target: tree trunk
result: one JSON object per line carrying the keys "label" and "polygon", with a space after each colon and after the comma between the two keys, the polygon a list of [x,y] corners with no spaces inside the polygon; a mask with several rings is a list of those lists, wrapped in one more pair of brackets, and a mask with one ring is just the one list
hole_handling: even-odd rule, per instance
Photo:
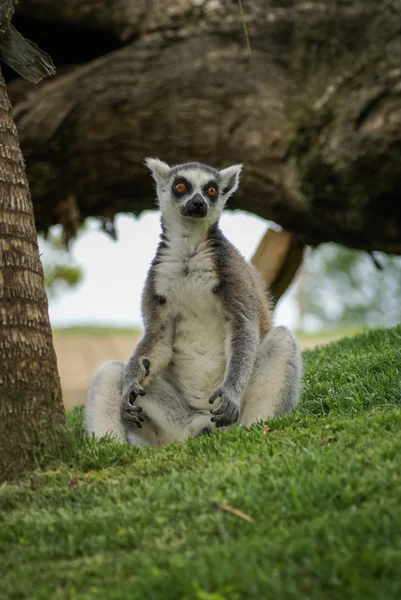
{"label": "tree trunk", "polygon": [[[116,0],[111,10],[109,0],[96,2],[96,17],[91,13],[94,3],[74,1],[28,0],[21,4],[21,19],[29,17],[30,35],[44,20],[68,27],[60,31],[59,39],[49,39],[48,52],[59,51],[61,63],[75,47],[79,32],[99,54],[106,52],[93,31],[107,30],[116,36],[116,45],[130,39],[130,43],[83,65],[76,66],[25,95],[14,109],[28,170],[38,227],[42,230],[61,221],[70,232],[87,216],[105,215],[111,217],[117,212],[138,212],[154,207],[151,181],[142,164],[145,155],[156,155],[172,163],[196,159],[222,167],[233,162],[245,163],[241,187],[229,207],[249,211],[276,222],[296,236],[299,243],[316,244],[330,240],[357,248],[401,254],[401,92],[401,37],[401,0],[323,0],[319,3],[296,0],[250,0],[244,3],[253,57],[248,57],[238,5],[231,0],[191,0],[143,2]],[[21,98],[19,82],[10,82],[10,93],[16,87]]]}
{"label": "tree trunk", "polygon": [[39,256],[32,204],[22,155],[3,78],[0,70],[0,481],[20,476],[25,469],[35,464],[35,459],[43,444],[54,439],[64,422],[60,383],[48,314],[48,305],[44,285],[42,267]]}

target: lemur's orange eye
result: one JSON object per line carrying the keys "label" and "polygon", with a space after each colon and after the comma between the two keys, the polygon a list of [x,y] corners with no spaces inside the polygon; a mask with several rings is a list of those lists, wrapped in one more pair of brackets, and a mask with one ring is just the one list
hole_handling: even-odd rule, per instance
{"label": "lemur's orange eye", "polygon": [[209,196],[213,196],[217,195],[217,190],[214,186],[210,186],[207,190],[207,192]]}
{"label": "lemur's orange eye", "polygon": [[187,187],[186,186],[183,182],[180,182],[175,185],[175,190],[179,193],[183,193],[187,191]]}

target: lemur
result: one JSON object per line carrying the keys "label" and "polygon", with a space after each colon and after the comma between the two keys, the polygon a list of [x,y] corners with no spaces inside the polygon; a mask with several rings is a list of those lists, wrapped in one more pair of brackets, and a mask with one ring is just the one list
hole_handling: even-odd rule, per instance
{"label": "lemur", "polygon": [[284,327],[273,327],[267,291],[259,275],[222,233],[219,227],[219,218],[228,199],[237,189],[242,165],[234,165],[221,170],[200,163],[187,163],[171,167],[157,158],[148,158],[145,162],[155,181],[158,201],[161,211],[161,240],[147,276],[142,297],[142,315],[145,329],[143,337],[126,365],[117,361],[108,361],[98,368],[91,383],[86,409],[86,430],[99,437],[109,434],[121,441],[139,445],[163,445],[208,433],[213,429],[238,424],[248,427],[254,423],[292,411],[298,400],[301,375],[300,348],[294,336]]}

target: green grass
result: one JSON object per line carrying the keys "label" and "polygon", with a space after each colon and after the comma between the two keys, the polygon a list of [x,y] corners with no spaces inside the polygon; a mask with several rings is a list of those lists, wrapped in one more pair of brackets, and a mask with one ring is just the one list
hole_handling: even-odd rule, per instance
{"label": "green grass", "polygon": [[[22,483],[0,487],[0,599],[195,599],[200,600],[251,599],[400,599],[401,591],[401,327],[390,330],[377,330],[304,354],[305,375],[302,402],[295,414],[270,422],[267,432],[260,424],[249,430],[236,429],[164,448],[143,449],[116,444],[109,439],[96,441],[83,433],[82,409],[70,412],[68,443],[56,453],[48,452],[43,467]],[[219,501],[236,508],[253,518],[252,523],[219,508]]]}

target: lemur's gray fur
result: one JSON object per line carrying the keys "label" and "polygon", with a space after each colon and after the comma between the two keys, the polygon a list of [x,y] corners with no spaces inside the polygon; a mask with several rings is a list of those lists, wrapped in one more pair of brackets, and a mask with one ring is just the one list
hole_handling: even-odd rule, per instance
{"label": "lemur's gray fur", "polygon": [[135,444],[164,444],[209,432],[215,427],[225,427],[237,423],[247,426],[269,417],[292,411],[298,400],[301,372],[300,349],[293,335],[285,327],[272,327],[268,297],[262,281],[253,266],[248,263],[220,231],[218,222],[225,203],[238,186],[241,164],[221,170],[197,163],[189,163],[172,167],[157,159],[147,159],[146,163],[156,183],[157,195],[162,215],[162,232],[158,250],[149,270],[142,297],[142,313],[145,329],[144,335],[127,364],[111,361],[99,366],[90,388],[86,413],[87,430],[99,436],[110,434],[120,440]]}

